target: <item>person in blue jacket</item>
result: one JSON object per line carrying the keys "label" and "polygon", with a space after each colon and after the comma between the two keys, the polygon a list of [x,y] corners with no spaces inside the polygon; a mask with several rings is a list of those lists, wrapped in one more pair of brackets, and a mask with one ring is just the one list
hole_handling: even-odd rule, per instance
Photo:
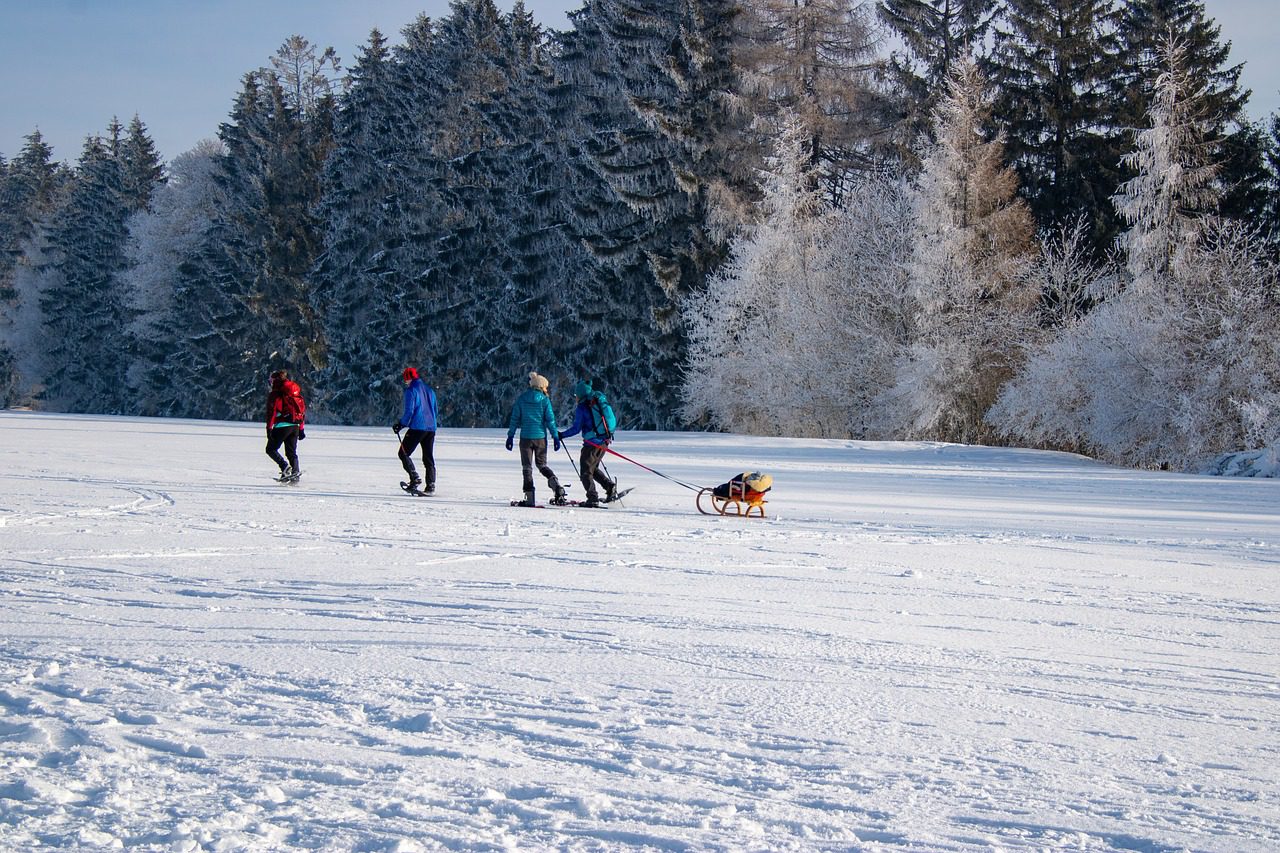
{"label": "person in blue jacket", "polygon": [[616,424],[616,417],[604,394],[593,390],[590,381],[580,380],[574,385],[574,394],[578,401],[575,411],[574,421],[570,428],[557,434],[561,441],[580,433],[583,438],[579,467],[580,478],[586,492],[586,506],[594,507],[600,504],[597,483],[606,490],[605,502],[611,502],[617,498],[617,482],[609,478],[600,468],[606,449],[613,439],[613,431]]}
{"label": "person in blue jacket", "polygon": [[433,453],[434,443],[437,427],[437,402],[435,392],[420,378],[416,367],[406,367],[402,374],[404,385],[402,415],[392,428],[400,439],[399,460],[409,476],[408,490],[416,490],[423,482],[415,468],[412,455],[416,448],[421,447],[425,478],[425,494],[434,494],[436,480],[436,469]]}
{"label": "person in blue jacket", "polygon": [[553,503],[566,503],[566,491],[561,485],[554,472],[547,464],[547,435],[551,436],[554,442],[554,450],[558,451],[560,446],[554,413],[548,394],[548,379],[533,371],[529,375],[529,388],[518,397],[511,410],[505,447],[509,451],[513,450],[515,432],[520,431],[519,449],[522,468],[524,500],[519,503],[523,506],[535,506],[534,467],[546,478],[554,493]]}

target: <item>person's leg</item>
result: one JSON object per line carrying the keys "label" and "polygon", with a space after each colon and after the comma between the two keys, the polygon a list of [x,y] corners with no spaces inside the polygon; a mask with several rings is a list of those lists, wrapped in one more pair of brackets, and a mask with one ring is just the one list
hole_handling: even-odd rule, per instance
{"label": "person's leg", "polygon": [[279,450],[284,440],[284,431],[281,427],[270,430],[266,446],[266,453],[278,466],[282,474],[286,472],[288,465],[285,459],[280,455]]}
{"label": "person's leg", "polygon": [[545,438],[534,441],[535,445],[533,449],[535,464],[540,473],[546,478],[556,497],[560,498],[564,496],[565,491],[559,482],[554,472],[547,463],[547,442]]}
{"label": "person's leg", "polygon": [[[530,497],[534,490],[533,472],[536,440],[521,439],[519,445],[523,481],[522,484],[526,497]],[[545,459],[545,440],[542,443],[543,455]]]}
{"label": "person's leg", "polygon": [[398,455],[404,469],[409,476],[411,485],[421,482],[412,459],[412,455],[426,432],[421,430],[410,429],[405,431],[401,439]]}
{"label": "person's leg", "polygon": [[297,454],[298,436],[301,427],[297,426],[286,427],[284,439],[285,453],[288,460],[292,475],[295,477],[300,474],[300,465]]}
{"label": "person's leg", "polygon": [[425,486],[426,491],[430,492],[434,490],[436,479],[436,468],[434,460],[434,443],[436,435],[436,431],[425,431],[421,443],[424,470]]}
{"label": "person's leg", "polygon": [[591,445],[584,443],[580,452],[579,469],[580,480],[584,488],[587,500],[591,501],[597,498],[594,486],[592,457],[594,449]]}

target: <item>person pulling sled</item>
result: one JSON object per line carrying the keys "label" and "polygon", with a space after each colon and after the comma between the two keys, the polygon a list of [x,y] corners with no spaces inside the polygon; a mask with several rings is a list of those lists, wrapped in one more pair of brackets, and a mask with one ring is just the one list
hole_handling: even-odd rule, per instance
{"label": "person pulling sled", "polygon": [[567,502],[567,493],[547,463],[547,435],[552,437],[556,452],[561,448],[552,405],[548,396],[549,384],[547,379],[533,371],[529,375],[529,387],[516,400],[510,413],[508,433],[505,444],[507,450],[512,452],[517,429],[520,434],[519,447],[522,470],[524,499],[517,504],[523,506],[536,506],[533,473],[534,466],[545,477],[554,493],[552,503],[563,504]]}
{"label": "person pulling sled", "polygon": [[580,433],[583,439],[579,463],[579,475],[586,493],[585,507],[598,507],[601,503],[596,484],[605,489],[604,503],[609,503],[618,499],[617,481],[609,477],[602,469],[601,463],[609,445],[613,439],[613,432],[616,427],[616,416],[604,394],[594,390],[589,380],[578,380],[574,387],[574,394],[577,399],[573,424],[566,430],[558,433],[558,439],[562,441]]}
{"label": "person pulling sled", "polygon": [[[400,484],[410,494],[433,495],[437,478],[433,450],[438,418],[436,394],[420,377],[416,367],[406,367],[401,374],[404,384],[402,416],[392,427],[400,441],[398,456],[409,480]],[[419,491],[424,481],[415,468],[412,456],[417,447],[421,447],[426,487]]]}
{"label": "person pulling sled", "polygon": [[[297,442],[305,438],[305,404],[298,384],[289,379],[288,372],[282,369],[270,373],[270,387],[267,403],[266,425],[267,437],[266,453],[280,468],[279,481],[295,483],[299,480],[301,472],[297,452]],[[282,445],[286,451],[283,458],[279,452]]]}

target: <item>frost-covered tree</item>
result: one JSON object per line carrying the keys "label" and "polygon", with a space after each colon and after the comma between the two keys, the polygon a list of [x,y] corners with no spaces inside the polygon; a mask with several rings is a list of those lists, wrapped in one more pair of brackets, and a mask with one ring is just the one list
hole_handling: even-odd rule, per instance
{"label": "frost-covered tree", "polygon": [[938,100],[945,92],[954,64],[982,50],[996,14],[996,0],[881,0],[877,8],[881,20],[901,43],[901,47],[891,51],[887,65],[888,77],[899,95],[901,107],[899,136],[903,159],[916,166],[915,157],[924,138],[932,134],[932,117]]}
{"label": "frost-covered tree", "polygon": [[1021,375],[1007,387],[990,419],[1008,435],[1030,443],[1078,449],[1121,464],[1185,469],[1198,467],[1220,452],[1272,446],[1280,439],[1280,352],[1274,332],[1280,321],[1280,273],[1249,228],[1209,215],[1215,200],[1214,165],[1206,159],[1204,91],[1181,70],[1182,46],[1174,40],[1164,51],[1166,67],[1158,80],[1148,129],[1139,134],[1130,162],[1136,173],[1116,202],[1131,225],[1121,241],[1127,255],[1128,287],[1097,289],[1101,304],[1033,350]]}
{"label": "frost-covered tree", "polygon": [[0,406],[31,401],[32,385],[40,381],[44,371],[31,362],[42,347],[36,345],[42,338],[36,331],[40,323],[38,302],[41,289],[35,285],[44,278],[36,272],[44,262],[43,247],[49,219],[60,203],[70,180],[69,170],[52,159],[52,150],[37,129],[27,136],[19,155],[6,164],[0,157]]}
{"label": "frost-covered tree", "polygon": [[1119,44],[1118,67],[1112,78],[1113,99],[1119,110],[1117,125],[1124,129],[1144,127],[1153,102],[1157,80],[1167,67],[1162,58],[1170,37],[1183,45],[1182,71],[1191,87],[1201,92],[1200,101],[1204,110],[1210,159],[1220,165],[1216,178],[1220,186],[1222,215],[1252,222],[1261,216],[1266,204],[1265,137],[1248,119],[1246,108],[1251,93],[1239,83],[1244,64],[1230,62],[1231,43],[1222,40],[1219,26],[1206,12],[1203,0],[1132,0],[1120,6],[1117,34]]}
{"label": "frost-covered tree", "polygon": [[[806,147],[813,166],[812,179],[824,185],[833,203],[840,204],[855,173],[878,170],[890,152],[892,111],[880,87],[879,31],[872,6],[859,0],[765,0],[744,5],[735,59],[743,79],[741,103],[755,118],[751,133],[743,133],[743,166],[755,166],[778,134],[785,117],[797,116],[806,132]],[[754,144],[758,151],[745,147]]]}
{"label": "frost-covered tree", "polygon": [[1165,70],[1157,80],[1150,111],[1150,126],[1136,134],[1135,149],[1124,157],[1124,162],[1136,175],[1121,187],[1114,204],[1129,228],[1119,238],[1133,286],[1142,291],[1164,290],[1179,279],[1182,262],[1195,248],[1210,217],[1216,214],[1220,193],[1214,179],[1219,166],[1212,160],[1213,144],[1211,129],[1216,119],[1205,92],[1186,71],[1186,46],[1171,36],[1163,51]]}
{"label": "frost-covered tree", "polygon": [[1133,288],[1116,292],[1085,316],[1072,321],[1032,352],[1019,376],[1005,387],[989,418],[1010,438],[1030,445],[1082,451],[1114,463],[1133,466],[1199,470],[1221,453],[1280,446],[1280,346],[1273,331],[1280,323],[1280,271],[1242,224],[1225,221],[1210,225],[1200,244],[1184,258],[1178,274],[1183,286],[1154,293]]}
{"label": "frost-covered tree", "polygon": [[799,373],[793,360],[803,345],[809,313],[792,302],[796,293],[815,287],[810,279],[831,273],[824,263],[831,213],[810,177],[812,167],[804,125],[794,117],[784,128],[772,169],[765,176],[758,222],[733,244],[729,261],[709,281],[706,289],[687,300],[684,315],[689,337],[689,352],[685,375],[683,416],[691,422],[705,421],[720,429],[757,434],[822,434],[821,423],[797,401],[822,378]]}
{"label": "frost-covered tree", "polygon": [[128,265],[124,252],[128,217],[144,208],[153,188],[138,177],[159,172],[153,149],[145,140],[140,121],[134,124],[138,135],[126,137],[119,122],[112,121],[106,138],[88,138],[76,171],[76,180],[65,205],[58,211],[49,233],[49,264],[56,272],[58,280],[42,293],[41,310],[48,349],[44,397],[52,407],[69,411],[120,412],[129,410],[125,379],[133,350],[127,330],[130,314],[120,277]]}
{"label": "frost-covered tree", "polygon": [[683,416],[690,421],[739,432],[859,438],[876,437],[876,400],[893,377],[896,360],[908,340],[911,315],[905,262],[915,234],[911,219],[913,194],[903,182],[886,176],[866,175],[857,182],[841,208],[832,207],[810,173],[814,166],[805,125],[795,117],[785,127],[766,177],[757,221],[733,244],[729,262],[686,304],[685,319],[689,325],[690,355],[685,371]]}
{"label": "frost-covered tree", "polygon": [[1017,330],[1033,321],[1038,294],[1020,273],[1034,231],[1026,204],[1017,197],[1017,176],[1005,163],[1002,137],[987,141],[982,134],[991,110],[991,97],[976,63],[968,57],[955,64],[946,96],[938,103],[936,141],[923,154],[915,217],[918,229],[909,267],[915,304],[914,339],[888,395],[897,407],[884,406],[891,435],[968,442],[990,440],[993,436],[982,418],[1015,367]]}
{"label": "frost-covered tree", "polygon": [[290,36],[278,49],[276,55],[271,58],[271,69],[261,69],[267,73],[275,72],[289,106],[303,119],[311,118],[317,110],[326,109],[323,102],[334,100],[343,88],[341,61],[332,45],[317,53],[317,47],[304,37],[296,34]]}
{"label": "frost-covered tree", "polygon": [[217,210],[218,187],[214,179],[219,157],[225,154],[222,144],[209,139],[175,158],[168,166],[168,180],[156,187],[147,208],[134,214],[127,224],[129,237],[124,248],[128,266],[121,276],[132,321],[129,332],[135,346],[127,376],[133,413],[151,416],[187,411],[176,406],[185,392],[174,383],[173,359],[182,357],[187,318],[177,310],[174,299],[174,286],[182,277],[181,267],[196,255]]}
{"label": "frost-covered tree", "polygon": [[218,131],[227,154],[218,158],[213,178],[218,188],[211,221],[195,254],[180,265],[173,295],[175,340],[179,340],[180,356],[172,359],[171,378],[176,391],[174,414],[233,419],[256,417],[261,404],[262,377],[274,367],[287,367],[305,381],[322,360],[323,349],[311,307],[309,273],[320,245],[314,211],[320,192],[320,162],[328,149],[329,116],[322,111],[304,120],[289,105],[275,75],[247,74],[228,121]]}

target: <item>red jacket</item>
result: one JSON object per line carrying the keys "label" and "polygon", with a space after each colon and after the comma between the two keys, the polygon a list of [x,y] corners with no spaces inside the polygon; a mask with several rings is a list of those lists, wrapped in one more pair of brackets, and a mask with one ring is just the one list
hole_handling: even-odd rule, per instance
{"label": "red jacket", "polygon": [[276,379],[269,394],[267,406],[267,429],[271,431],[278,423],[295,424],[303,428],[305,417],[305,405],[298,384],[291,380],[277,381]]}

